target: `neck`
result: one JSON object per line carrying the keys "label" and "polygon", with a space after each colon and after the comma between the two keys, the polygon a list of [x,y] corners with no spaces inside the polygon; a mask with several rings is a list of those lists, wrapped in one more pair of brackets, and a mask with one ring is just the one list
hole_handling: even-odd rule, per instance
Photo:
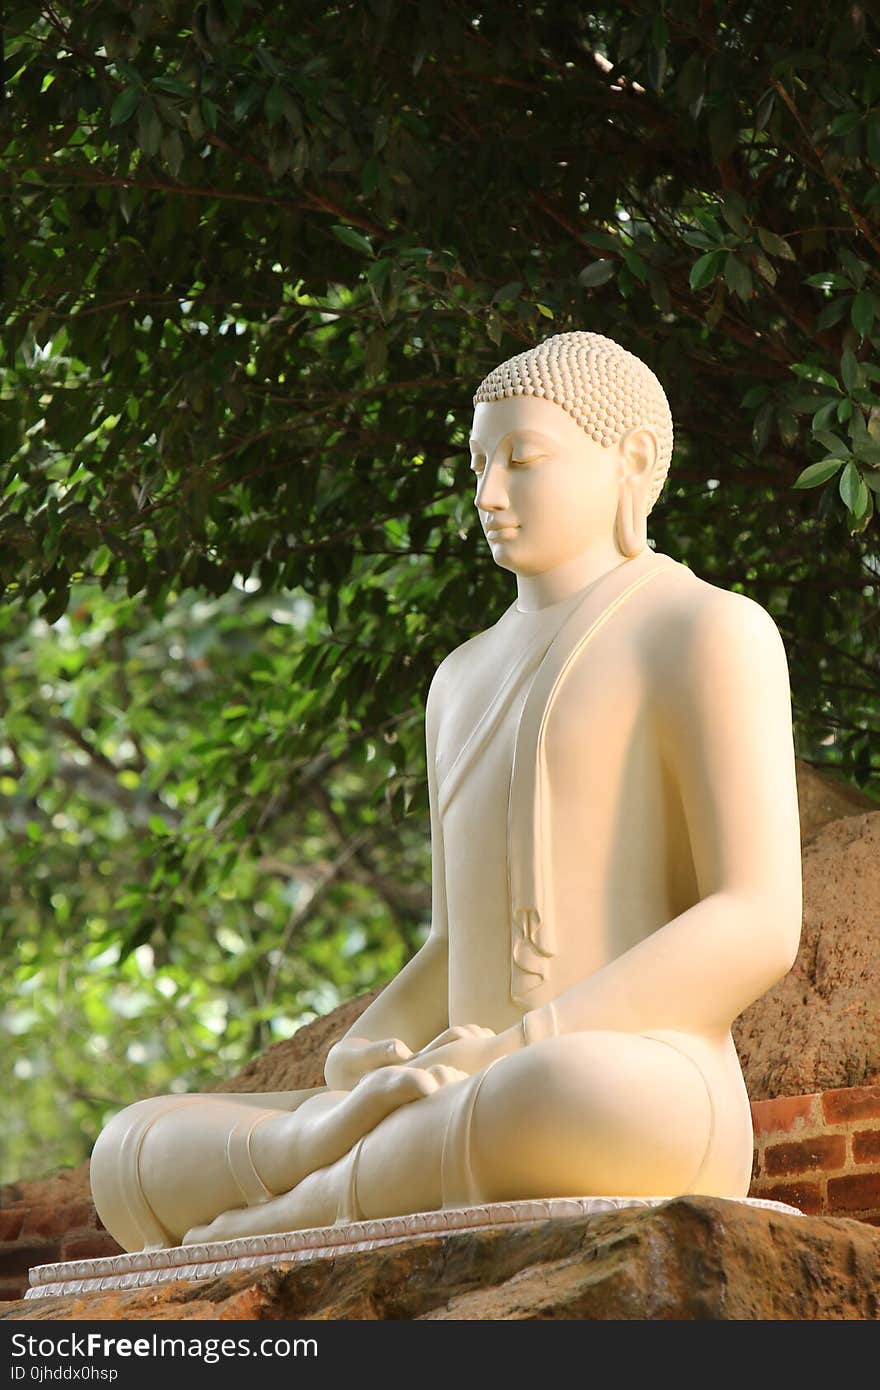
{"label": "neck", "polygon": [[597,541],[580,554],[556,568],[537,575],[517,575],[518,598],[516,606],[519,611],[536,611],[563,600],[579,592],[628,560],[611,539],[602,542]]}

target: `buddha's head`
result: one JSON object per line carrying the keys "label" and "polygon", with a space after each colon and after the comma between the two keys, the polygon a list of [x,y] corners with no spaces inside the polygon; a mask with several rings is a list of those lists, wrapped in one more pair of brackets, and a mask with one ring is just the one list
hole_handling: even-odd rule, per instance
{"label": "buddha's head", "polygon": [[485,377],[474,396],[475,411],[471,439],[472,466],[477,475],[476,505],[496,563],[519,574],[540,574],[561,566],[598,541],[611,539],[621,555],[636,556],[647,544],[646,520],[663,487],[672,454],[673,428],[668,402],[657,378],[643,362],[608,338],[586,331],[553,335],[537,347],[508,359]]}

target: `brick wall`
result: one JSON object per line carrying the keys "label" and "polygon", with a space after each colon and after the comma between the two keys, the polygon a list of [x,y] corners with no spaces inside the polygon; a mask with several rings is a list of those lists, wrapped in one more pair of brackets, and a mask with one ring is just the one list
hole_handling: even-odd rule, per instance
{"label": "brick wall", "polygon": [[120,1248],[102,1226],[89,1196],[87,1164],[78,1169],[64,1171],[47,1179],[11,1184],[0,1188],[0,1302],[21,1298],[28,1284],[28,1270],[35,1265],[65,1260],[92,1258],[120,1253]]}
{"label": "brick wall", "polygon": [[752,1103],[756,1148],[751,1195],[786,1201],[808,1213],[854,1218],[880,1227],[880,1085],[870,1085]]}
{"label": "brick wall", "polygon": [[[785,1201],[812,1215],[846,1216],[880,1227],[880,1084],[756,1102],[752,1103],[756,1150],[751,1195]],[[27,1272],[32,1265],[117,1254],[121,1250],[102,1226],[88,1195],[87,1163],[78,1168],[36,1182],[14,1184],[0,1189],[0,1301],[19,1299],[27,1286]]]}

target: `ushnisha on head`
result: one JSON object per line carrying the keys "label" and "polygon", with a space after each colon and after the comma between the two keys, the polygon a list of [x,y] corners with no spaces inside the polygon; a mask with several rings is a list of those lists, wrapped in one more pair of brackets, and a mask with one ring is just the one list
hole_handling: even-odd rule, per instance
{"label": "ushnisha on head", "polygon": [[[623,554],[635,555],[647,545],[646,519],[659,496],[667,475],[673,447],[673,423],[666,396],[656,376],[642,361],[610,339],[592,332],[571,332],[552,336],[536,347],[515,356],[496,367],[482,381],[473,399],[475,407],[524,398],[543,401],[560,408],[588,439],[591,453],[611,451],[620,462],[614,479],[619,485],[617,516],[617,543]],[[544,408],[544,417],[552,419],[556,412]],[[541,413],[531,408],[534,419]]]}

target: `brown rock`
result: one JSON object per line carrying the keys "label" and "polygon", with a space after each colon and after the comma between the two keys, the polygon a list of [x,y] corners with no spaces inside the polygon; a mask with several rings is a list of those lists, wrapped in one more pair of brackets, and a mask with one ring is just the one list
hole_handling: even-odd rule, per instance
{"label": "brown rock", "polygon": [[89,1197],[88,1174],[88,1162],[75,1167],[62,1169],[48,1176],[29,1180],[22,1180],[0,1186],[0,1209],[14,1208],[24,1206],[31,1208],[55,1208],[80,1202]]}
{"label": "brown rock", "polygon": [[528,1229],[458,1233],[410,1242],[393,1248],[232,1274],[204,1282],[181,1281],[154,1289],[105,1292],[12,1304],[0,1316],[12,1319],[238,1320],[419,1319],[513,1320],[552,1319],[875,1319],[880,1311],[880,1231],[851,1220],[787,1216],[707,1198],[680,1198],[654,1210],[634,1209],[596,1218],[549,1222]]}
{"label": "brown rock", "polygon": [[796,772],[802,843],[808,840],[830,821],[878,810],[877,803],[853,784],[842,779],[833,772],[813,767],[810,763],[797,759]]}
{"label": "brown rock", "polygon": [[880,810],[834,821],[821,828],[803,848],[804,917],[800,950],[792,971],[742,1015],[733,1029],[751,1099],[756,1100],[843,1087],[863,1086],[880,1081]]}

